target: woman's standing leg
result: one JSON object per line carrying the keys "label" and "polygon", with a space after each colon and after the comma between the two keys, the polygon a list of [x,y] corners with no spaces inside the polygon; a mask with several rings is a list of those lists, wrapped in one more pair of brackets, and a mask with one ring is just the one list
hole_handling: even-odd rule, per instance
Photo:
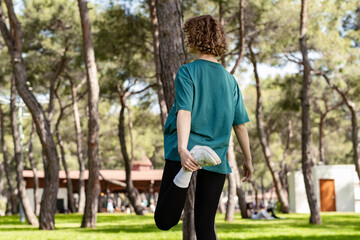
{"label": "woman's standing leg", "polygon": [[181,188],[177,186],[173,183],[174,178],[177,174],[182,166],[181,167],[181,162],[177,161],[166,160],[161,185],[154,217],[157,227],[162,230],[168,230],[174,226],[179,222],[181,215],[185,202],[188,188]]}
{"label": "woman's standing leg", "polygon": [[214,226],[216,213],[220,196],[222,191],[225,180],[226,175],[224,174],[217,173],[204,170],[200,169],[202,170],[198,170],[196,185],[195,202],[195,225],[197,240],[216,240],[216,235]]}

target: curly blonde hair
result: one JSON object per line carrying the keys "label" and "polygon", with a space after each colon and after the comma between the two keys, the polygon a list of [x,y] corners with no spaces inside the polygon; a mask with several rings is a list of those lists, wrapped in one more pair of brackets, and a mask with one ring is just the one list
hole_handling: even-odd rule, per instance
{"label": "curly blonde hair", "polygon": [[202,53],[215,55],[216,56],[220,56],[224,54],[227,50],[227,38],[225,29],[215,18],[210,15],[203,15],[188,19],[185,23],[183,29],[187,37],[186,41],[186,45],[190,48],[196,49]]}

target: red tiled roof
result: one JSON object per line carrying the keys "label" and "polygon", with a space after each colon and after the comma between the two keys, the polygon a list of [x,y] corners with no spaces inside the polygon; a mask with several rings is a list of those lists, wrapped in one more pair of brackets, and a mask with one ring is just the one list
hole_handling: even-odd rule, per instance
{"label": "red tiled roof", "polygon": [[[132,180],[137,181],[152,180],[156,181],[157,180],[161,180],[163,171],[162,169],[152,169],[150,170],[136,171],[132,171]],[[100,170],[100,173],[107,179],[122,181],[125,181],[125,170]],[[69,171],[70,178],[73,179],[79,179],[79,171],[77,170],[75,171]],[[23,177],[26,178],[33,178],[33,174],[32,170],[24,170],[23,173]],[[66,178],[65,171],[60,169],[59,173],[59,177],[60,179],[64,179]],[[42,171],[37,171],[37,174],[38,178],[44,178],[44,172]],[[87,180],[88,178],[88,170],[84,170],[84,179]]]}

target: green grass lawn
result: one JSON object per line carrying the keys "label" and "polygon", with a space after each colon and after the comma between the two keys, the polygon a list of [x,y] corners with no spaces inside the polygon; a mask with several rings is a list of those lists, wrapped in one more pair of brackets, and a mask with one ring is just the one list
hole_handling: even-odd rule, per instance
{"label": "green grass lawn", "polygon": [[[24,224],[19,223],[18,216],[0,217],[0,239],[22,240],[31,239],[37,240],[44,239],[60,239],[73,240],[84,239],[88,240],[97,239],[112,240],[110,239],[133,240],[159,240],[182,239],[182,227],[181,223],[169,231],[161,231],[156,228],[153,221],[153,215],[138,216],[134,215],[114,214],[98,214],[97,229],[80,229],[81,216],[76,214],[70,215],[56,214],[56,230],[52,231],[42,231]],[[263,221],[244,220],[237,214],[233,223],[225,222],[223,214],[218,214],[216,219],[217,235],[220,240],[224,239],[275,239],[279,240],[284,239],[305,239],[344,240],[348,239],[355,240],[360,240],[360,214],[348,213],[322,213],[322,225],[317,226],[308,224],[309,214],[290,214],[288,215],[280,214],[281,217],[287,217],[283,220]]]}

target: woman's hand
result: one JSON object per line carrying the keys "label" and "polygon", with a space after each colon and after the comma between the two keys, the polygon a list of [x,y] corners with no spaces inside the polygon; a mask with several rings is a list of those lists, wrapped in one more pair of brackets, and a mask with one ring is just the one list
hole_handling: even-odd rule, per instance
{"label": "woman's hand", "polygon": [[192,172],[197,170],[201,168],[198,164],[194,159],[190,152],[186,149],[182,150],[179,153],[181,160],[181,164],[184,169]]}
{"label": "woman's hand", "polygon": [[242,182],[249,181],[251,181],[251,178],[253,174],[254,170],[252,164],[252,162],[250,161],[245,161],[243,165],[244,172],[244,176],[245,176],[242,180]]}

